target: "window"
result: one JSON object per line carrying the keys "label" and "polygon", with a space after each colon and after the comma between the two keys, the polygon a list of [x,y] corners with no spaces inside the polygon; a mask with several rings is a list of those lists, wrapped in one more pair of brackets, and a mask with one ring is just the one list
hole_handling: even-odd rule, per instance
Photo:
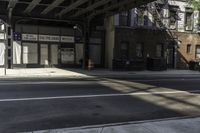
{"label": "window", "polygon": [[5,29],[5,25],[0,23],[0,31],[4,31]]}
{"label": "window", "polygon": [[121,57],[122,55],[121,59],[124,60],[128,60],[129,58],[129,43],[127,42],[121,42],[121,49],[120,47],[121,53]]}
{"label": "window", "polygon": [[196,45],[196,59],[200,59],[200,45]]}
{"label": "window", "polygon": [[192,51],[192,46],[193,45],[189,44],[187,46],[187,52],[189,55]]}
{"label": "window", "polygon": [[178,9],[177,7],[170,7],[169,14],[170,18],[169,16],[169,25],[170,29],[174,29],[174,31],[177,27],[177,23],[178,15],[177,13]]}
{"label": "window", "polygon": [[130,12],[128,11],[126,12],[122,12],[119,16],[119,25],[122,26],[129,26],[130,24]]}
{"label": "window", "polygon": [[163,44],[159,44],[157,45],[156,46],[156,57],[163,57]]}
{"label": "window", "polygon": [[193,20],[192,22],[193,18],[193,13],[192,9],[186,9],[186,12],[185,16],[186,14],[185,21],[185,30],[192,30],[193,28]]}
{"label": "window", "polygon": [[147,10],[146,12],[145,9],[146,8],[142,8],[138,9],[137,17],[138,19],[138,23],[137,21],[138,25],[139,26],[145,26],[143,25],[147,26],[148,22]]}
{"label": "window", "polygon": [[139,43],[136,45],[136,57],[143,57],[143,44]]}

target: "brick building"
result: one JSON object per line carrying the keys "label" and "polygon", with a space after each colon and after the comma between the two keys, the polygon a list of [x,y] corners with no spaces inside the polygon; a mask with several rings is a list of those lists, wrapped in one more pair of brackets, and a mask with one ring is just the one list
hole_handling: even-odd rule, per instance
{"label": "brick building", "polygon": [[147,59],[151,58],[156,59],[160,59],[162,63],[166,64],[167,68],[188,69],[188,65],[189,61],[194,60],[198,60],[200,56],[200,52],[199,25],[198,27],[199,19],[199,11],[193,10],[191,6],[184,0],[160,0],[138,8],[135,8],[129,11],[118,14],[109,18],[105,22],[106,30],[106,66],[110,68],[114,68],[119,67],[120,61],[123,65],[121,66],[131,66],[130,69],[146,69],[147,65]]}

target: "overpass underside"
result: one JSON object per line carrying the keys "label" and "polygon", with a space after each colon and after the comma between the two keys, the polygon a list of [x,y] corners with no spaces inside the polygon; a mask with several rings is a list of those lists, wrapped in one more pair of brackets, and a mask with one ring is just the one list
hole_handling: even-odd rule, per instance
{"label": "overpass underside", "polygon": [[[8,68],[13,68],[13,50],[17,48],[13,48],[13,43],[15,40],[20,41],[21,38],[17,36],[22,36],[20,32],[16,30],[16,25],[21,23],[24,24],[29,24],[38,25],[42,22],[43,25],[49,25],[55,23],[54,25],[58,26],[62,25],[64,28],[66,25],[69,27],[75,28],[79,30],[81,35],[79,36],[83,36],[82,42],[83,44],[83,54],[84,56],[82,61],[83,66],[87,66],[89,52],[88,44],[90,40],[89,38],[91,30],[91,22],[93,21],[98,24],[100,18],[102,21],[105,17],[114,15],[123,11],[126,11],[132,8],[140,6],[149,3],[155,0],[0,0],[0,15],[1,25],[5,23],[5,27],[0,32],[7,34],[2,38],[0,39],[2,43],[5,43],[5,62],[3,63]],[[39,42],[39,34],[36,38],[35,42]],[[37,62],[41,62],[42,58],[41,60],[38,56]],[[21,56],[23,59],[23,51]],[[70,42],[74,44],[74,41]],[[46,56],[50,56],[49,54]],[[20,49],[23,50],[23,48]],[[45,60],[44,63],[45,66]]]}

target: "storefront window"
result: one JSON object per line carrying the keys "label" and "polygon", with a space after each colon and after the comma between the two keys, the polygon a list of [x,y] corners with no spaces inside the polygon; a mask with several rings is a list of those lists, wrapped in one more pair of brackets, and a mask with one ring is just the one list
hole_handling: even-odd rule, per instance
{"label": "storefront window", "polygon": [[52,44],[51,47],[51,64],[53,65],[57,65],[58,63],[58,45],[56,45]]}
{"label": "storefront window", "polygon": [[5,53],[5,44],[1,42],[0,43],[0,66],[3,66],[5,61],[5,55],[4,57]]}
{"label": "storefront window", "polygon": [[74,60],[75,54],[74,48],[62,48],[61,51],[61,63],[64,64],[74,64]]}
{"label": "storefront window", "polygon": [[38,62],[38,47],[37,43],[23,43],[23,64],[37,64]]}

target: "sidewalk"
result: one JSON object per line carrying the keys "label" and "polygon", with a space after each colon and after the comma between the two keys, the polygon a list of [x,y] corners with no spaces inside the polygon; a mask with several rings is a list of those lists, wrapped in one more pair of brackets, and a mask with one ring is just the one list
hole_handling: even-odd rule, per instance
{"label": "sidewalk", "polygon": [[135,124],[124,124],[120,125],[120,124],[112,126],[97,126],[93,128],[94,127],[83,127],[71,129],[56,129],[39,131],[27,132],[30,133],[199,133],[200,131],[200,117],[198,118],[179,119],[172,120],[168,120],[162,121],[164,120],[160,120],[153,122],[147,122]]}
{"label": "sidewalk", "polygon": [[19,77],[23,78],[30,77],[53,78],[59,77],[62,78],[90,78],[96,76],[120,76],[135,76],[139,75],[140,76],[144,75],[148,76],[155,75],[159,76],[164,75],[172,75],[176,76],[187,75],[193,75],[200,76],[200,72],[199,71],[183,70],[175,70],[157,71],[111,71],[107,69],[97,69],[89,71],[88,70],[78,69],[68,69],[50,68],[36,68],[18,69],[7,69],[6,71],[6,75],[4,75],[4,69],[2,68],[0,68],[0,78],[15,78]]}
{"label": "sidewalk", "polygon": [[18,78],[16,77],[23,78],[30,77],[31,79],[31,77],[35,78],[39,77],[43,78],[47,78],[62,77],[66,77],[71,78],[69,77],[78,78],[83,78],[88,77],[87,75],[80,73],[78,73],[74,71],[66,70],[55,68],[35,68],[19,69],[7,69],[6,72],[6,76],[3,68],[0,69],[0,70],[0,78]]}

